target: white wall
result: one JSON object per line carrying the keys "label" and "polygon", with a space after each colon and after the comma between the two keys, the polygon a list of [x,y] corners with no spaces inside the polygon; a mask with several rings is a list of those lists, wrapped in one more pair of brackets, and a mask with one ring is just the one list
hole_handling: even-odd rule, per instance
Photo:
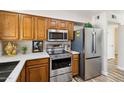
{"label": "white wall", "polygon": [[108,32],[107,37],[108,37],[107,40],[107,53],[108,59],[115,58],[115,25],[111,24],[108,24],[108,30],[107,34]]}
{"label": "white wall", "polygon": [[119,15],[118,13],[119,23],[120,25],[124,25],[124,13],[120,13]]}
{"label": "white wall", "polygon": [[74,21],[79,22],[90,22],[91,20],[91,18],[84,16],[86,17],[82,16],[81,15],[79,12],[73,12],[70,10],[71,11],[61,10],[11,10],[17,12],[30,14],[42,16],[56,18],[61,19]]}
{"label": "white wall", "polygon": [[74,30],[78,30],[83,29],[83,25],[81,26],[74,26]]}
{"label": "white wall", "polygon": [[117,67],[122,70],[124,70],[124,13],[120,13],[119,16],[119,20],[120,26],[119,27],[119,31],[118,36],[119,34],[118,39],[118,66]]}
{"label": "white wall", "polygon": [[119,36],[119,40],[118,43],[119,41],[118,46],[118,62],[119,60],[118,64],[118,68],[122,70],[124,70],[124,25],[121,25],[119,28],[119,34],[118,32]]}

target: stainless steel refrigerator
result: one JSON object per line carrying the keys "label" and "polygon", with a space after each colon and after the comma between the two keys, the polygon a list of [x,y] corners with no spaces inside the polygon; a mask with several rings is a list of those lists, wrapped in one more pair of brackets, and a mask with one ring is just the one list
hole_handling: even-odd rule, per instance
{"label": "stainless steel refrigerator", "polygon": [[74,32],[74,40],[72,42],[72,50],[74,50],[80,52],[80,56],[79,69],[79,75],[85,80],[87,80],[98,76],[101,75],[101,55],[102,47],[101,49],[102,37],[102,30],[97,28],[83,28],[85,29],[77,30]]}

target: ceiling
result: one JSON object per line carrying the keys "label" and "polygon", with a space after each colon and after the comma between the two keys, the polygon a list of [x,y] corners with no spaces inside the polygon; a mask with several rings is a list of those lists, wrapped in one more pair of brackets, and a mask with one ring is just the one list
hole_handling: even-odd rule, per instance
{"label": "ceiling", "polygon": [[72,10],[66,10],[71,13],[76,13],[80,15],[80,16],[91,17],[100,13],[104,12],[109,13],[122,14],[124,13],[124,10],[74,10],[70,11]]}
{"label": "ceiling", "polygon": [[80,22],[87,22],[92,20],[92,16],[96,15],[103,12],[108,12],[115,13],[119,14],[124,13],[124,10],[13,10],[16,11],[23,13],[27,13],[31,14],[44,16],[49,17],[62,19],[75,21]]}

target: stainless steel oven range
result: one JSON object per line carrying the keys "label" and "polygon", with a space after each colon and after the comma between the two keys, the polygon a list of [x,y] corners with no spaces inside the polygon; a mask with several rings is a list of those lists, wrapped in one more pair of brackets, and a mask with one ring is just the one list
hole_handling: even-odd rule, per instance
{"label": "stainless steel oven range", "polygon": [[69,53],[65,51],[61,52],[63,53],[58,52],[60,53],[54,53],[50,54],[50,60],[51,58],[50,67],[50,82],[67,82],[72,81],[72,77],[71,62],[71,57],[70,53]]}

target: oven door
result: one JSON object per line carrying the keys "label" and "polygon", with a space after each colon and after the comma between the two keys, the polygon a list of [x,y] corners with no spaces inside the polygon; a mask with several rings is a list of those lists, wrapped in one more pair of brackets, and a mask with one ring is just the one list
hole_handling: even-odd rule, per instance
{"label": "oven door", "polygon": [[71,57],[67,58],[61,59],[57,59],[51,60],[50,65],[50,70],[51,68],[50,73],[50,77],[51,77],[55,76],[60,75],[71,72]]}
{"label": "oven door", "polygon": [[63,35],[64,35],[62,31],[58,31],[53,29],[49,29],[48,32],[48,41],[63,41],[64,37]]}

